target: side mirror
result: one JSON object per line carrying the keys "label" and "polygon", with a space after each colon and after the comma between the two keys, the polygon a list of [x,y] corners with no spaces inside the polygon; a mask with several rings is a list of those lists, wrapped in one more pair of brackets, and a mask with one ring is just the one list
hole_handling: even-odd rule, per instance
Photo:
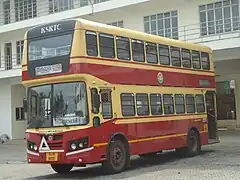
{"label": "side mirror", "polygon": [[93,127],[96,128],[100,127],[101,121],[100,123],[100,118],[96,116],[93,118]]}
{"label": "side mirror", "polygon": [[23,109],[26,114],[28,108],[27,99],[25,97],[23,100]]}

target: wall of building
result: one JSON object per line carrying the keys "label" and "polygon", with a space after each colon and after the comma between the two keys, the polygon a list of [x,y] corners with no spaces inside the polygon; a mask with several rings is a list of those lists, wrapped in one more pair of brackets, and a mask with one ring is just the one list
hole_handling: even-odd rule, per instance
{"label": "wall of building", "polygon": [[0,105],[1,103],[0,110],[0,135],[5,134],[7,134],[11,139],[12,137],[12,130],[11,125],[12,127],[12,123],[11,118],[12,120],[11,102],[12,97],[11,94],[11,86],[8,80],[5,79],[0,81]]}
{"label": "wall of building", "polygon": [[26,92],[25,94],[25,89],[22,85],[18,84],[19,85],[12,85],[11,88],[11,94],[12,98],[11,102],[12,114],[12,138],[15,139],[23,139],[25,135],[25,132],[24,134],[26,127],[26,122],[24,119],[18,118],[16,116],[16,111],[18,107],[19,111],[23,106],[23,97],[24,99]]}

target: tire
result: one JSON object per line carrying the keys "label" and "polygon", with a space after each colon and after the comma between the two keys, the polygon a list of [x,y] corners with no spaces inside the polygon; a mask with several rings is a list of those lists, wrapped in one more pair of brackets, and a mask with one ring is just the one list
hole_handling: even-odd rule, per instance
{"label": "tire", "polygon": [[129,166],[130,158],[129,152],[127,151],[126,147],[123,142],[119,140],[114,140],[116,141],[111,142],[108,149],[107,155],[107,159],[102,164],[105,171],[109,174],[114,174],[119,173],[126,169]]}
{"label": "tire", "polygon": [[186,157],[193,157],[199,155],[201,151],[201,142],[199,134],[194,130],[190,130],[188,134],[187,141],[187,147],[180,148],[176,149],[176,152],[180,155]]}
{"label": "tire", "polygon": [[60,174],[64,174],[70,172],[72,170],[73,166],[72,164],[51,164],[52,169],[56,172]]}

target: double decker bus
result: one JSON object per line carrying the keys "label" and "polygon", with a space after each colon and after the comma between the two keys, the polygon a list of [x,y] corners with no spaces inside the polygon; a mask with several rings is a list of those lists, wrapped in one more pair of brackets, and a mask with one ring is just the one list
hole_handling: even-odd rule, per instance
{"label": "double decker bus", "polygon": [[130,166],[130,157],[136,155],[147,158],[165,150],[175,149],[177,153],[191,157],[200,154],[202,146],[219,142],[216,118],[216,102],[213,57],[211,48],[200,45],[166,38],[80,19],[70,19],[41,25],[30,29],[25,33],[24,52],[22,66],[22,83],[27,90],[27,97],[24,101],[24,108],[28,124],[26,132],[27,150],[27,163],[39,163],[50,164],[53,170],[59,173],[67,173],[75,166],[84,166],[88,164],[101,163],[108,173],[120,173]]}

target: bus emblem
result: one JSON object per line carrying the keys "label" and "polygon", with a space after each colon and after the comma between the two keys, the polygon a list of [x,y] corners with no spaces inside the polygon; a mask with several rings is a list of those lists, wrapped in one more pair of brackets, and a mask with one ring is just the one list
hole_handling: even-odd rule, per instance
{"label": "bus emblem", "polygon": [[44,136],[43,136],[39,147],[39,151],[49,151],[50,149],[48,144]]}
{"label": "bus emblem", "polygon": [[164,82],[164,78],[162,73],[160,71],[157,76],[157,79],[160,84],[162,84]]}

